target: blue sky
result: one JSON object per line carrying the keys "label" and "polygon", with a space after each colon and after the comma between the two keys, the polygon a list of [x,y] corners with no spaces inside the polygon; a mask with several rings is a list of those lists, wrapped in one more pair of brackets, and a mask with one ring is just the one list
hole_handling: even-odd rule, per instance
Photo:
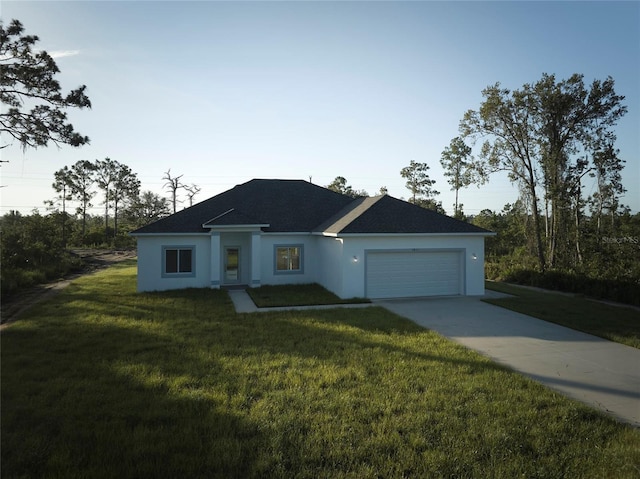
{"label": "blue sky", "polygon": [[[340,174],[355,188],[375,193],[384,185],[394,197],[410,196],[398,172],[412,160],[427,163],[444,207],[451,213],[454,196],[440,169],[440,153],[458,133],[458,124],[466,110],[480,107],[482,89],[497,82],[512,90],[540,79],[543,72],[555,74],[558,80],[582,72],[586,83],[612,75],[629,111],[616,128],[621,156],[628,162],[622,177],[628,191],[622,202],[640,212],[640,2],[47,2],[1,2],[4,23],[17,17],[29,33],[39,35],[41,48],[55,54],[61,73],[58,77],[66,91],[86,83],[93,109],[68,113],[76,129],[91,138],[91,144],[78,149],[66,147],[22,151],[17,144],[2,150],[1,185],[1,214],[14,208],[26,213],[56,195],[51,187],[54,171],[79,160],[112,159],[129,165],[142,180],[142,187],[168,196],[161,178],[167,169],[202,188],[196,202],[254,178],[310,178],[315,184],[326,185]],[[486,185],[460,191],[465,212],[474,214],[485,208],[496,210],[517,199],[519,190],[504,177],[496,176]],[[95,214],[102,212],[99,198],[95,198]],[[593,192],[593,184],[586,184],[585,193]]]}

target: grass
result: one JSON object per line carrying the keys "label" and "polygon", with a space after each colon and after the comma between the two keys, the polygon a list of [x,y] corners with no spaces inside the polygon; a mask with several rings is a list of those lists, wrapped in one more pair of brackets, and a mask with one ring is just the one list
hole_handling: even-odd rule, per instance
{"label": "grass", "polygon": [[121,265],[78,280],[52,300],[37,305],[2,333],[1,454],[3,477],[91,478],[178,477],[236,478],[497,477],[596,477],[637,478],[640,470],[640,432],[548,389],[381,308],[318,310],[236,315],[226,293],[218,290],[188,290],[143,294],[135,293],[135,266]]}
{"label": "grass", "polygon": [[289,285],[267,285],[256,288],[246,289],[257,307],[297,306],[318,305],[346,304],[355,303],[368,303],[371,301],[364,298],[358,298],[342,299],[337,296],[320,285],[316,283],[309,284]]}
{"label": "grass", "polygon": [[486,288],[515,296],[511,298],[493,299],[485,299],[486,302],[547,321],[581,331],[636,348],[640,348],[640,311],[631,307],[620,307],[571,295],[540,291],[497,282],[486,282]]}

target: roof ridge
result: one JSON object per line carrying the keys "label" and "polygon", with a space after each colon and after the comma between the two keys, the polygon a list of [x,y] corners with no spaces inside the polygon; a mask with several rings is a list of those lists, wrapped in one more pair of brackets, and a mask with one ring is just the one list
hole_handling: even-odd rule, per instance
{"label": "roof ridge", "polygon": [[236,209],[234,208],[230,208],[230,209],[222,213],[207,221],[203,223],[203,226],[213,222],[218,219],[230,213]]}
{"label": "roof ridge", "polygon": [[372,197],[361,197],[356,199],[316,228],[316,231],[322,232],[339,233],[379,201],[386,195],[379,195]]}

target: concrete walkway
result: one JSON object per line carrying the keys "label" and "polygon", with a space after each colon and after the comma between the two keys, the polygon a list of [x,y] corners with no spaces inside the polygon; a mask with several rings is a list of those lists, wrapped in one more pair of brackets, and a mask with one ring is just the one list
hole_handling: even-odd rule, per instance
{"label": "concrete walkway", "polygon": [[[476,297],[455,297],[412,300],[379,301],[375,303],[411,320],[424,327],[435,331],[469,348],[477,351],[566,395],[603,411],[629,424],[640,427],[640,350],[485,303]],[[492,297],[501,294],[487,291]]]}

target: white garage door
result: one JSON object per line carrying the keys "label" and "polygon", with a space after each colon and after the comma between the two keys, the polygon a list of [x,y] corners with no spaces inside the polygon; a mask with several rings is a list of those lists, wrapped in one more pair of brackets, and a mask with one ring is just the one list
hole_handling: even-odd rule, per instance
{"label": "white garage door", "polygon": [[462,276],[461,253],[457,251],[431,252],[425,251],[383,252],[368,253],[366,263],[366,295],[370,298],[391,298],[448,295],[457,295],[462,293]]}

